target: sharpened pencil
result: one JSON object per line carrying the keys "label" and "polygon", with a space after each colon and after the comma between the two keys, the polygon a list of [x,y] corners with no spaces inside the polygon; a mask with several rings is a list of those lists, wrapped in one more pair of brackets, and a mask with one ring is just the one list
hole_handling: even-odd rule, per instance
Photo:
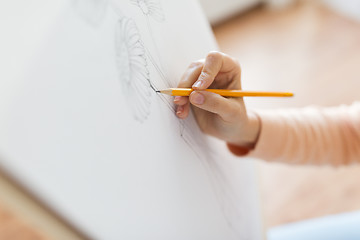
{"label": "sharpened pencil", "polygon": [[[276,92],[254,91],[237,90],[221,89],[206,89],[202,91],[204,91],[213,92],[225,97],[292,97],[294,94],[290,92]],[[168,88],[170,89],[166,89],[158,91],[157,92],[173,96],[189,96],[194,90],[195,89],[187,88]]]}

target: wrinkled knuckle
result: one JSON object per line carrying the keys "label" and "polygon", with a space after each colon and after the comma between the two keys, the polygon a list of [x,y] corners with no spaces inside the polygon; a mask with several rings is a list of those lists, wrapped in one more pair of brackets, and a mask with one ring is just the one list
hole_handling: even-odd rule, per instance
{"label": "wrinkled knuckle", "polygon": [[212,73],[210,69],[203,69],[200,76],[201,79],[206,79],[212,76]]}

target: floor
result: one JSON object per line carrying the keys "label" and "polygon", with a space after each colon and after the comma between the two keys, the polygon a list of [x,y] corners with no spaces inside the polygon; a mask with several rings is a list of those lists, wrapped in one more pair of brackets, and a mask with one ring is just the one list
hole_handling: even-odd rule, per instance
{"label": "floor", "polygon": [[[307,1],[284,10],[268,10],[264,8],[258,8],[246,14],[235,18],[214,28],[215,34],[221,50],[236,57],[240,60],[243,71],[243,85],[244,89],[294,91],[296,96],[293,100],[274,99],[265,100],[247,99],[247,105],[254,108],[299,107],[311,104],[317,104],[326,106],[352,102],[360,97],[357,91],[360,86],[360,73],[358,65],[360,61],[360,23],[345,18],[324,7],[315,1]],[[325,215],[360,209],[360,166],[344,167],[340,168],[305,166],[291,166],[276,164],[268,164],[259,160],[259,174],[266,226],[270,227],[282,224]],[[22,218],[17,212],[8,210],[0,200],[0,239],[28,240],[33,239],[51,239],[44,237],[41,230]]]}
{"label": "floor", "polygon": [[12,212],[8,210],[0,203],[0,239],[29,240],[45,240],[46,238],[37,231],[33,229],[27,224],[24,222]]}
{"label": "floor", "polygon": [[[259,8],[243,16],[239,16],[221,25],[213,28],[221,50],[238,58],[242,66],[242,80],[244,89],[294,91],[296,96],[290,100],[279,99],[271,100],[247,100],[248,107],[259,108],[298,107],[314,104],[328,106],[360,100],[358,89],[360,89],[360,22],[356,22],[339,15],[315,1],[304,1],[285,10],[270,10]],[[261,183],[261,190],[264,206],[264,214],[267,228],[286,223],[347,211],[360,210],[360,166],[335,168],[327,166],[323,167],[305,166],[290,166],[278,164],[268,164],[259,160]]]}

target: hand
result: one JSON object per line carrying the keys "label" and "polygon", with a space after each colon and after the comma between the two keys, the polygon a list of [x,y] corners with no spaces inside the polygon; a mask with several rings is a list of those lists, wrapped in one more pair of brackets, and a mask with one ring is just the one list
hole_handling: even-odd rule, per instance
{"label": "hand", "polygon": [[184,97],[176,96],[173,102],[177,105],[176,114],[179,118],[183,119],[188,116],[191,106],[200,129],[205,133],[216,137],[232,144],[249,148],[253,148],[257,140],[260,129],[260,122],[258,117],[253,112],[247,112],[243,98],[226,98],[214,93],[202,91],[207,88],[226,89],[241,89],[241,69],[237,60],[223,53],[217,52],[210,52],[205,60],[193,62],[184,73],[178,86],[180,88],[193,88],[194,90],[189,97]]}

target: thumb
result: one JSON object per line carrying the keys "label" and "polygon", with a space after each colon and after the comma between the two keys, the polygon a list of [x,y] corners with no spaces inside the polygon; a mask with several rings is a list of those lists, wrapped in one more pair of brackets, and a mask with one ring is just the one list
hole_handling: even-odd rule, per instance
{"label": "thumb", "polygon": [[218,94],[210,92],[204,91],[193,91],[190,95],[189,99],[192,104],[197,107],[209,112],[217,114],[225,121],[232,121],[234,120],[234,116],[237,115],[238,111],[239,111],[238,107],[234,102],[229,99],[223,97]]}

